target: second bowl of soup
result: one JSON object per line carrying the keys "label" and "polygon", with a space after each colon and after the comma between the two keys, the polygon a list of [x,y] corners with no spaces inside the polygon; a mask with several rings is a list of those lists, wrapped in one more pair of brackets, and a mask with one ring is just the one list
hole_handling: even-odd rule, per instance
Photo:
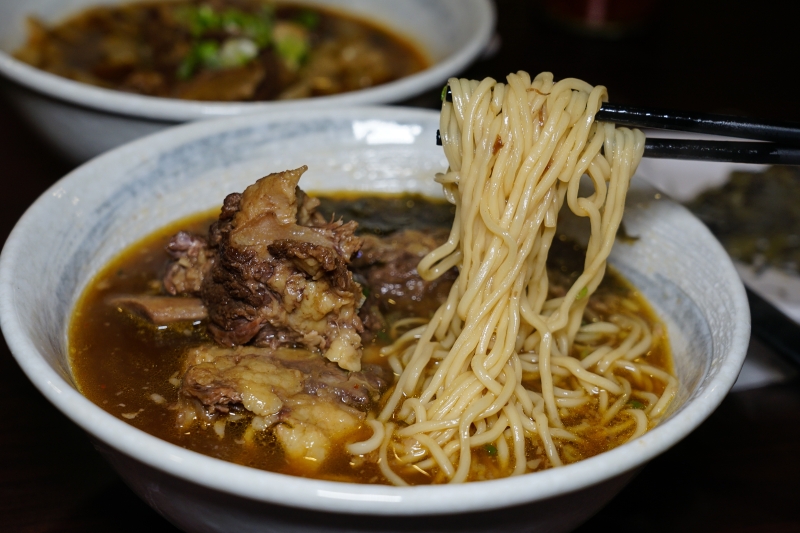
{"label": "second bowl of soup", "polygon": [[494,24],[493,6],[486,0],[419,2],[378,2],[326,0],[299,3],[252,0],[131,2],[83,0],[66,4],[45,0],[4,3],[0,8],[0,72],[6,79],[5,90],[16,106],[47,139],[70,158],[80,162],[120,144],[180,122],[274,110],[395,102],[440,85],[474,59],[487,46]]}

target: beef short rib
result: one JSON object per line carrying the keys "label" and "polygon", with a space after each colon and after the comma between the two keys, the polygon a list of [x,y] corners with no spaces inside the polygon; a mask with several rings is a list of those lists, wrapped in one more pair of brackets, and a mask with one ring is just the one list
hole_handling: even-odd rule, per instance
{"label": "beef short rib", "polygon": [[361,334],[363,327],[357,312],[363,301],[361,286],[354,280],[348,266],[352,254],[359,250],[363,241],[354,235],[356,222],[326,221],[315,211],[318,201],[307,196],[296,186],[307,166],[268,175],[241,192],[226,196],[219,220],[210,229],[208,245],[214,256],[209,273],[204,275],[200,294],[209,314],[209,332],[218,343],[228,346],[248,344],[265,347],[293,346],[319,352],[345,370],[358,371],[361,366]]}

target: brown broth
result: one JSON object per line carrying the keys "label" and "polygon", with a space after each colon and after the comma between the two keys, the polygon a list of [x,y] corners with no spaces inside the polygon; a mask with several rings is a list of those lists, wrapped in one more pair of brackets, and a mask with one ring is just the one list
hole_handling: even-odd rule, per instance
{"label": "brown broth", "polygon": [[[430,63],[418,46],[378,24],[337,11],[303,4],[257,0],[176,0],[138,2],[114,6],[98,6],[87,9],[54,26],[46,26],[35,18],[28,19],[28,42],[14,53],[18,59],[48,72],[77,81],[111,89],[153,96],[212,101],[257,101],[321,96],[362,89],[387,83],[427,68]],[[258,47],[257,54],[248,60],[226,60],[219,52],[229,40],[245,38]],[[303,52],[289,53],[278,42],[276,26],[291,23],[295,35],[300,31]],[[268,37],[260,36],[243,23],[234,31],[236,22],[224,22],[223,15],[232,11],[271,21],[258,28]],[[196,15],[186,15],[192,9],[211,9],[220,22],[200,23]]]}
{"label": "brown broth", "polygon": [[[363,483],[387,483],[374,462],[351,456],[344,451],[344,442],[338,442],[321,468],[312,474],[284,460],[282,451],[270,431],[258,434],[248,429],[250,417],[245,414],[239,421],[228,424],[223,438],[218,437],[211,427],[203,428],[197,425],[188,430],[179,430],[176,424],[176,411],[170,407],[178,401],[178,388],[172,384],[181,369],[183,355],[189,347],[212,341],[205,335],[205,322],[185,323],[159,328],[132,317],[106,302],[109,297],[116,294],[157,293],[159,280],[167,258],[164,248],[170,237],[181,229],[204,234],[217,212],[200,214],[169,225],[128,248],[95,276],[76,305],[69,327],[70,368],[81,393],[108,412],[131,425],[169,442],[210,456],[261,469],[296,475],[312,475],[317,478]],[[320,210],[328,216],[334,213],[356,218],[367,232],[382,233],[410,225],[417,228],[449,225],[453,215],[452,206],[436,201],[430,203],[418,196],[382,196],[354,198],[345,195],[324,199]],[[594,296],[610,306],[636,305],[638,316],[646,321],[654,332],[653,347],[645,356],[649,364],[672,373],[671,358],[665,330],[647,303],[633,286],[611,270]],[[580,445],[562,444],[571,448],[568,452],[576,460],[592,456],[619,445],[633,432],[633,428],[610,440],[600,433]],[[558,256],[550,267],[553,279],[562,274],[567,282],[575,273],[577,255],[575,247],[567,243],[553,246]],[[479,463],[470,479],[492,479],[505,475],[489,448],[480,448],[473,452]],[[596,422],[599,417],[595,401],[564,419],[565,426]],[[365,347],[364,362],[389,365],[379,354],[380,341]],[[634,387],[661,393],[659,381],[646,379],[641,382],[633,380]],[[347,437],[347,443],[367,439],[372,434],[368,426]],[[403,474],[408,481],[419,484],[430,483],[431,479],[421,473],[413,477]],[[541,458],[544,454],[529,442],[528,459]],[[534,391],[539,385],[528,378],[526,385]],[[578,358],[580,347],[576,346],[572,354]],[[414,214],[409,218],[409,206]]]}

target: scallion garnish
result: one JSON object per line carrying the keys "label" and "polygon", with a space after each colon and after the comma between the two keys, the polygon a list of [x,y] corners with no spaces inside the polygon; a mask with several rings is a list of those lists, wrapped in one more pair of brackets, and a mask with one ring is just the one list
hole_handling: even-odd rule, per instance
{"label": "scallion garnish", "polygon": [[303,10],[295,17],[295,21],[309,29],[313,29],[317,27],[320,21],[320,17],[319,14],[311,10]]}
{"label": "scallion garnish", "polygon": [[[179,79],[186,80],[195,74],[199,68],[229,68],[243,66],[257,57],[260,51],[271,44],[274,21],[274,12],[266,8],[257,14],[253,14],[233,8],[227,9],[218,14],[210,5],[196,6],[180,6],[174,11],[176,19],[182,23],[196,39],[208,35],[215,40],[205,39],[197,41],[178,67],[176,74]],[[307,51],[298,52],[292,48],[293,57],[304,56]],[[220,33],[230,36],[220,46]]]}
{"label": "scallion garnish", "polygon": [[179,79],[184,80],[188,79],[194,74],[198,67],[203,66],[211,68],[218,66],[219,60],[218,54],[219,50],[219,45],[214,41],[206,40],[198,42],[194,45],[178,67],[176,75]]}
{"label": "scallion garnish", "polygon": [[645,409],[645,405],[643,403],[636,400],[631,400],[627,403],[629,404],[631,408],[641,410]]}
{"label": "scallion garnish", "polygon": [[292,23],[278,23],[274,29],[273,34],[274,43],[276,52],[283,61],[285,65],[291,69],[297,69],[303,62],[310,48],[307,31],[300,25]]}

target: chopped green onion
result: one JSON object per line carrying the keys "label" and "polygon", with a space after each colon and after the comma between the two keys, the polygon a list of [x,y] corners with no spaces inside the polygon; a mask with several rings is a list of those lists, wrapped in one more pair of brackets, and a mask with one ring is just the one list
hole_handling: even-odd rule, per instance
{"label": "chopped green onion", "polygon": [[491,444],[487,444],[483,446],[488,455],[493,457],[497,455],[498,451],[496,447]]}
{"label": "chopped green onion", "polygon": [[444,85],[441,91],[440,99],[443,103],[445,101],[448,85],[446,85],[448,84]]}
{"label": "chopped green onion", "polygon": [[175,15],[178,20],[188,27],[190,33],[196,37],[201,36],[208,31],[219,27],[221,22],[220,18],[209,5],[203,5],[198,7],[190,6],[180,6],[175,10]]}
{"label": "chopped green onion", "polygon": [[208,41],[202,41],[196,44],[194,48],[196,54],[199,60],[204,63],[211,63],[217,60],[219,49],[219,44],[214,41],[206,40]]}
{"label": "chopped green onion", "polygon": [[226,9],[220,16],[220,25],[225,32],[231,34],[236,34],[240,33],[245,20],[248,15],[240,10],[234,9]]}
{"label": "chopped green onion", "polygon": [[579,300],[587,296],[588,292],[588,287],[584,287],[577,295],[575,300]]}
{"label": "chopped green onion", "polygon": [[371,293],[371,289],[370,288],[366,286],[362,286],[362,293],[365,298],[367,298],[369,297]]}
{"label": "chopped green onion", "polygon": [[257,18],[253,18],[243,27],[243,34],[253,39],[260,48],[263,48],[269,45],[272,39],[272,25]]}
{"label": "chopped green onion", "polygon": [[190,52],[181,62],[178,67],[176,73],[176,77],[181,80],[188,80],[193,74],[197,66],[197,58]]}
{"label": "chopped green onion", "polygon": [[189,79],[196,71],[198,67],[203,66],[210,68],[215,68],[219,66],[219,45],[214,41],[201,41],[195,44],[181,63],[177,70],[176,75],[179,79],[184,80]]}
{"label": "chopped green onion", "polygon": [[257,16],[234,8],[227,9],[221,13],[216,13],[210,5],[203,5],[199,7],[179,6],[174,12],[177,19],[185,25],[193,36],[200,37],[211,31],[221,30],[232,36],[241,36],[250,38],[261,48],[267,47],[271,39],[273,20],[273,11],[266,9],[262,10]]}
{"label": "chopped green onion", "polygon": [[200,21],[208,27],[212,27],[218,25],[220,21],[219,16],[215,13],[213,8],[209,5],[201,5],[197,10],[197,16]]}
{"label": "chopped green onion", "polygon": [[253,15],[236,9],[228,9],[222,15],[222,26],[225,31],[232,35],[239,35],[250,38],[257,44],[259,48],[264,48],[270,43],[272,36],[272,20],[270,17]]}
{"label": "chopped green onion", "polygon": [[382,330],[378,331],[376,335],[379,340],[383,342],[390,342],[391,338],[390,337],[386,331],[382,329]]}
{"label": "chopped green onion", "polygon": [[634,409],[642,410],[645,409],[645,405],[642,403],[636,400],[631,400],[627,403]]}
{"label": "chopped green onion", "polygon": [[289,23],[281,23],[276,26],[273,32],[273,36],[275,43],[275,49],[279,56],[290,69],[297,69],[306,57],[310,47],[308,40],[308,36],[305,29],[297,24]]}
{"label": "chopped green onion", "polygon": [[217,60],[219,68],[229,68],[246,65],[258,55],[258,47],[252,40],[244,38],[233,38],[225,41],[219,51]]}
{"label": "chopped green onion", "polygon": [[303,10],[296,16],[295,21],[309,29],[313,29],[317,27],[320,21],[320,17],[318,13],[314,11],[310,10]]}

